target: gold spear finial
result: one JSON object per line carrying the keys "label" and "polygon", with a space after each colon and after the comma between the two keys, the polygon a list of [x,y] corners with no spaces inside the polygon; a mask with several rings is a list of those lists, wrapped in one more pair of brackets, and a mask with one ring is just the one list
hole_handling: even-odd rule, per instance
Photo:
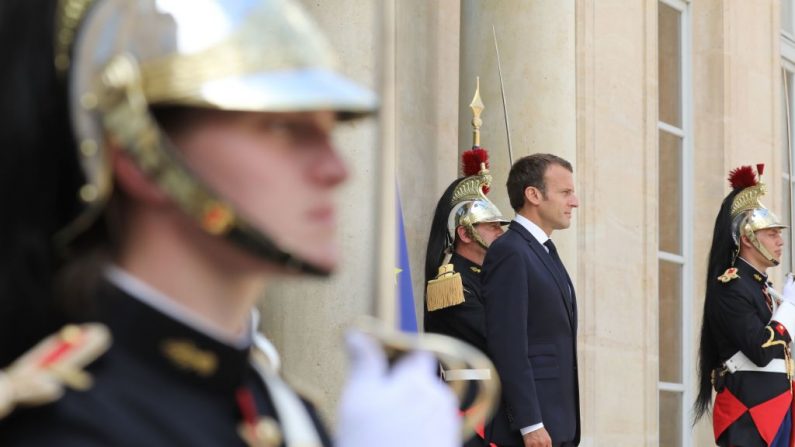
{"label": "gold spear finial", "polygon": [[479,77],[476,77],[476,89],[471,104],[468,106],[472,109],[473,115],[472,123],[473,129],[473,147],[480,147],[480,129],[482,122],[480,116],[485,107],[481,99],[479,91]]}

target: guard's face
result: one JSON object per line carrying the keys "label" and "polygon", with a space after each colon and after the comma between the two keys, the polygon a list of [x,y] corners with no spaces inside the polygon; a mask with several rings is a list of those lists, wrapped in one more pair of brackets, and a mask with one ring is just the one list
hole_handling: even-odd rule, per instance
{"label": "guard's face", "polygon": [[[781,261],[783,247],[784,243],[782,235],[782,230],[779,228],[771,228],[757,231],[755,234],[757,239],[762,246],[766,248],[768,252],[772,255],[777,262]],[[761,255],[760,258],[764,258]]]}
{"label": "guard's face", "polygon": [[547,169],[545,175],[546,197],[542,197],[539,207],[539,215],[546,225],[553,230],[557,230],[569,228],[574,208],[578,207],[579,203],[574,191],[574,185],[573,174],[562,166],[555,164],[551,164]]}
{"label": "guard's face", "polygon": [[488,246],[489,246],[499,237],[504,233],[503,227],[500,223],[493,222],[489,223],[479,223],[474,225],[475,230],[478,234],[483,242]]}
{"label": "guard's face", "polygon": [[222,112],[207,112],[187,129],[175,137],[176,144],[185,155],[188,165],[221,197],[230,202],[244,218],[274,240],[283,249],[323,268],[333,269],[338,261],[338,250],[336,238],[336,210],[333,193],[336,187],[348,177],[347,168],[332,144],[331,133],[336,121],[334,112],[269,113]]}

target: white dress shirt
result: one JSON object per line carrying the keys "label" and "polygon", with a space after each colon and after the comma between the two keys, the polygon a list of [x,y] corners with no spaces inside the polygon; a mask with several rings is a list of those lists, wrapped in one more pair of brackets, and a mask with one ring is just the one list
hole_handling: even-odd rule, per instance
{"label": "white dress shirt", "polygon": [[549,249],[544,245],[546,241],[550,239],[549,237],[540,227],[530,220],[521,215],[517,214],[513,220],[518,223],[524,227],[544,248],[549,253]]}

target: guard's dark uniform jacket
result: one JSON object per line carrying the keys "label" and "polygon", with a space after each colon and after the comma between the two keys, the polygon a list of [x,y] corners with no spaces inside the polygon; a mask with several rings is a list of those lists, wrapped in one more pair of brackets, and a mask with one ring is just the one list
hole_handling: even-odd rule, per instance
{"label": "guard's dark uniform jacket", "polygon": [[486,348],[485,333],[485,317],[481,291],[480,266],[459,255],[454,253],[450,261],[454,267],[454,271],[461,275],[465,301],[458,305],[436,310],[432,312],[425,311],[425,328],[427,332],[437,333],[453,337],[466,342],[484,352]]}
{"label": "guard's dark uniform jacket", "polygon": [[[714,280],[722,282],[717,289],[719,296],[709,300],[705,309],[707,321],[720,358],[724,362],[740,351],[757,366],[764,366],[774,359],[784,359],[786,346],[790,341],[790,336],[784,326],[772,320],[772,299],[768,292],[767,276],[759,272],[740,258],[736,261],[736,273]],[[767,447],[773,440],[781,427],[791,403],[790,382],[785,372],[738,371],[731,373],[719,369],[713,376],[717,394],[713,410],[713,424],[715,439],[719,446]]]}
{"label": "guard's dark uniform jacket", "polygon": [[[105,282],[99,289],[96,302],[101,322],[109,327],[114,342],[108,352],[86,369],[93,377],[93,387],[83,392],[68,390],[62,398],[52,403],[36,408],[20,408],[0,423],[0,446],[78,447],[107,446],[129,447],[220,446],[246,446],[237,429],[244,419],[239,394],[252,397],[257,417],[268,416],[278,421],[279,416],[261,378],[250,362],[250,349],[234,349],[167,316]],[[324,446],[332,445],[314,410],[307,407]]]}
{"label": "guard's dark uniform jacket", "polygon": [[[429,312],[426,305],[424,319],[425,331],[449,336],[466,342],[484,352],[486,348],[485,331],[485,317],[481,291],[481,283],[480,278],[481,266],[472,262],[454,252],[450,261],[454,267],[454,271],[460,273],[464,290],[464,302],[457,305]],[[474,383],[470,383],[461,407],[466,408],[472,403],[476,395],[477,387]],[[483,440],[476,435],[466,443],[465,447],[483,446]]]}

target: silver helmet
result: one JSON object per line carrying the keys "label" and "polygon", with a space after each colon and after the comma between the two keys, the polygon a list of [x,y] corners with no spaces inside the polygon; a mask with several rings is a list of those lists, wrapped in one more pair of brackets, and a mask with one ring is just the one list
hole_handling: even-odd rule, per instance
{"label": "silver helmet", "polygon": [[490,186],[492,178],[488,171],[483,163],[480,173],[465,178],[455,188],[451,202],[452,208],[449,214],[447,227],[450,244],[455,241],[455,233],[458,226],[463,226],[470,237],[483,247],[488,249],[488,244],[481,238],[475,229],[475,225],[482,223],[493,223],[508,224],[509,220],[505,218],[495,204],[486,197],[484,190]]}

